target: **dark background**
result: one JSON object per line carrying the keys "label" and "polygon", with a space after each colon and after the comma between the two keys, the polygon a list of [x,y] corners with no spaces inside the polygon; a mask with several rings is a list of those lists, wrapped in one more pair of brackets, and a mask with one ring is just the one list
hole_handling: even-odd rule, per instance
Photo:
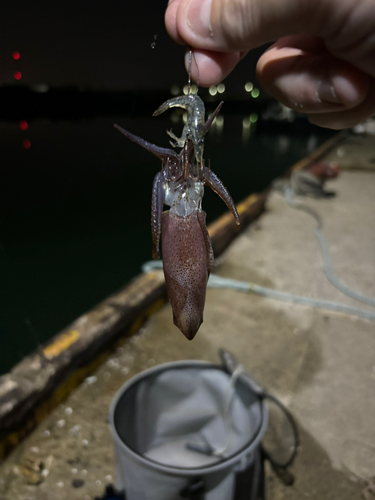
{"label": "dark background", "polygon": [[[168,36],[164,27],[164,13],[167,2],[159,0],[142,2],[126,0],[90,1],[47,1],[29,2],[17,1],[3,2],[0,8],[1,38],[0,57],[2,84],[13,84],[15,66],[22,71],[22,81],[28,84],[46,83],[51,86],[71,86],[103,90],[156,89],[168,89],[174,83],[181,85],[186,79],[183,63],[184,47],[176,45]],[[242,81],[253,78],[257,54],[247,57],[230,80],[234,90],[242,88]],[[15,64],[10,56],[14,50],[21,53],[19,64]]]}
{"label": "dark background", "polygon": [[[18,1],[3,3],[0,8],[0,156],[1,160],[0,205],[0,373],[7,371],[24,356],[139,273],[141,264],[151,258],[150,201],[152,180],[161,165],[155,157],[129,141],[112,127],[116,123],[160,146],[169,146],[165,130],[172,127],[178,135],[183,125],[180,115],[173,115],[178,121],[172,123],[172,111],[153,119],[152,113],[170,94],[172,84],[182,88],[187,82],[183,61],[185,48],[175,45],[165,32],[163,20],[166,2],[95,1],[53,2],[40,0],[34,3]],[[211,166],[227,186],[236,202],[267,186],[273,178],[281,173],[327,136],[300,117],[290,124],[262,120],[262,113],[271,102],[263,92],[256,100],[244,91],[244,82],[255,81],[255,65],[261,49],[251,52],[226,81],[226,91],[222,96],[210,97],[206,89],[199,89],[210,113],[223,98],[224,128],[213,127],[206,140],[205,157],[211,159]],[[226,209],[218,196],[206,190],[204,205],[210,222]],[[244,137],[243,119],[256,112],[260,119]],[[27,120],[28,130],[21,130],[19,120]],[[19,61],[12,58],[14,50],[20,53]],[[22,73],[20,81],[14,78],[15,70]],[[31,146],[25,149],[25,139]]]}

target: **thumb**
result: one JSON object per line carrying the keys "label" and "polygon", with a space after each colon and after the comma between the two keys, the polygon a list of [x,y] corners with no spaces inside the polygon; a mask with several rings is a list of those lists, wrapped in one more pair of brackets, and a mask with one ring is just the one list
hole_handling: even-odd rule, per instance
{"label": "thumb", "polygon": [[375,49],[375,0],[203,0],[170,0],[165,16],[166,28],[173,39],[180,43],[185,43],[198,50],[205,52],[236,53],[241,56],[251,49],[287,36],[302,34],[307,34],[322,38],[325,42],[326,50],[335,57],[350,63],[370,76],[375,77],[374,61]]}
{"label": "thumb", "polygon": [[[265,43],[273,41],[287,34],[293,34],[297,32],[315,32],[313,24],[323,30],[325,25],[318,17],[328,18],[322,14],[323,8],[316,9],[316,4],[310,0],[170,0],[165,16],[165,23],[168,33],[177,43],[190,45],[194,50],[194,64],[191,69],[192,78],[203,86],[208,86],[221,81],[231,72],[248,51]],[[342,2],[350,2],[356,0],[340,0]],[[331,0],[326,3],[336,2],[339,0]],[[185,63],[188,70],[187,59]]]}
{"label": "thumb", "polygon": [[340,128],[352,126],[375,112],[375,4],[373,0],[171,0],[165,15],[166,29],[176,42],[189,44],[194,50],[196,64],[192,66],[192,78],[200,81],[201,85],[208,86],[219,82],[229,74],[246,52],[265,43],[277,41],[259,60],[257,68],[258,79],[269,93],[291,108],[308,113],[311,121],[322,126]]}
{"label": "thumb", "polygon": [[[197,49],[221,52],[233,52],[244,53],[251,49],[284,36],[299,33],[308,32],[320,35],[317,31],[323,31],[327,22],[327,16],[322,12],[323,8],[317,9],[316,3],[308,0],[170,0],[166,14],[166,27],[170,35],[176,42],[188,44]],[[337,0],[325,3],[331,4]]]}

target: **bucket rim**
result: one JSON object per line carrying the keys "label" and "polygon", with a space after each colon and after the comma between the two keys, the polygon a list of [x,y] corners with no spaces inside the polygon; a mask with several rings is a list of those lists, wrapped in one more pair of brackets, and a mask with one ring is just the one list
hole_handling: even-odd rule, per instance
{"label": "bucket rim", "polygon": [[259,403],[261,411],[261,421],[254,437],[246,447],[246,445],[234,455],[224,459],[218,463],[202,467],[194,468],[173,467],[161,464],[137,453],[124,443],[117,431],[114,419],[116,407],[123,394],[139,381],[152,375],[160,371],[166,371],[175,368],[197,367],[201,366],[206,368],[210,367],[227,373],[222,365],[215,364],[207,361],[195,360],[181,360],[160,364],[142,371],[132,377],[127,381],[123,385],[118,391],[112,401],[109,411],[109,419],[110,431],[117,446],[137,461],[148,468],[173,475],[188,476],[195,476],[205,474],[215,473],[224,469],[229,469],[235,464],[241,462],[242,458],[257,448],[267,428],[268,420],[268,413],[267,408],[263,400],[259,397]]}

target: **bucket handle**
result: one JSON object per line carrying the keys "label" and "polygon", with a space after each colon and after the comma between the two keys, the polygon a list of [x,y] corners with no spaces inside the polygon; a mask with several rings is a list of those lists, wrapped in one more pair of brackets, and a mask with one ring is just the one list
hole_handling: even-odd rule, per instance
{"label": "bucket handle", "polygon": [[274,468],[281,469],[285,469],[292,465],[296,457],[298,452],[298,448],[300,444],[299,431],[295,420],[291,413],[277,398],[270,394],[265,391],[262,399],[264,400],[268,399],[277,405],[282,411],[289,422],[293,433],[294,440],[293,449],[291,454],[289,458],[284,462],[279,462],[272,457],[262,445],[263,456],[267,459]]}
{"label": "bucket handle", "polygon": [[[272,395],[257,382],[245,371],[238,377],[242,382],[247,384],[254,393],[263,401],[267,399],[277,405],[285,415],[291,427],[294,439],[293,451],[288,459],[284,462],[279,462],[272,457],[262,446],[263,457],[266,458],[274,469],[286,469],[293,463],[296,457],[300,443],[299,432],[296,422],[290,411],[275,397]],[[227,350],[219,349],[219,355],[222,361],[223,367],[228,374],[232,375],[234,371],[239,368],[240,364],[235,356]]]}

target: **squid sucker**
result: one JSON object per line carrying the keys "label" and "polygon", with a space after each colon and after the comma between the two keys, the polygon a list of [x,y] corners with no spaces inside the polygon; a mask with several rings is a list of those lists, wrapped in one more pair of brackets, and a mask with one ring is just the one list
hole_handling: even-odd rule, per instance
{"label": "squid sucker", "polygon": [[[162,169],[156,175],[153,183],[151,217],[152,241],[152,257],[157,260],[160,256],[159,251],[160,237],[162,242],[163,266],[167,290],[173,313],[174,324],[180,329],[187,339],[193,340],[203,320],[207,284],[213,261],[213,252],[206,225],[206,215],[202,208],[202,200],[204,192],[204,185],[208,185],[221,197],[233,214],[237,225],[240,225],[240,219],[231,196],[219,178],[205,165],[203,159],[198,165],[194,163],[195,145],[188,135],[185,139],[183,148],[179,154],[172,150],[156,146],[115,125],[117,129],[130,139],[154,154],[162,160]],[[163,212],[164,203],[171,209]]]}

